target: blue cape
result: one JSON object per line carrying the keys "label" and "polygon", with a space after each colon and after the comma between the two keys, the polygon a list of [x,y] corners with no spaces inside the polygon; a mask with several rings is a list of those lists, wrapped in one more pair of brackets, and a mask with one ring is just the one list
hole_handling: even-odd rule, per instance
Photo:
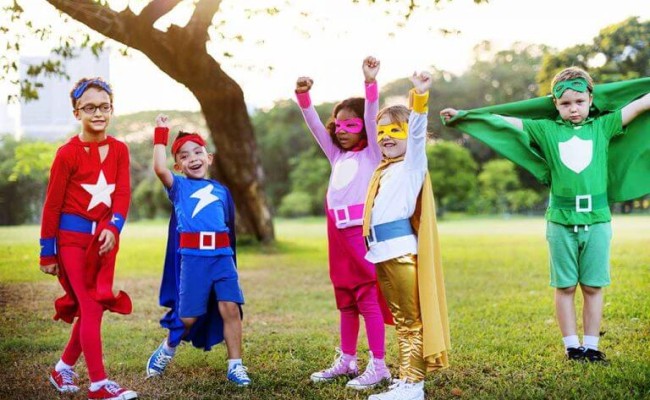
{"label": "blue cape", "polygon": [[[170,309],[160,321],[162,327],[169,330],[169,345],[175,347],[183,340],[191,342],[193,346],[208,351],[213,346],[224,340],[223,333],[223,321],[219,312],[217,303],[214,296],[210,296],[207,313],[200,317],[187,335],[183,338],[184,326],[178,314],[179,288],[181,256],[178,250],[180,236],[177,230],[177,220],[174,212],[172,210],[168,231],[168,239],[162,279],[159,296],[159,304]],[[226,187],[213,180],[215,185],[222,186],[227,194],[225,213],[226,224],[229,230],[230,243],[233,251],[233,259],[236,267],[235,209],[231,194]]]}

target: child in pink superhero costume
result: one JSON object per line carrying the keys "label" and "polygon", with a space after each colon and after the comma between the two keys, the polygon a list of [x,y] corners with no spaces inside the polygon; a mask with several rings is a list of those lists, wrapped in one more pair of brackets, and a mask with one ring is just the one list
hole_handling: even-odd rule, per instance
{"label": "child in pink superhero costume", "polygon": [[[331,367],[311,375],[312,382],[327,382],[343,376],[355,378],[347,382],[347,387],[361,390],[374,387],[383,380],[390,380],[390,373],[384,362],[385,346],[384,320],[393,323],[387,308],[380,306],[381,297],[376,280],[375,266],[364,259],[366,249],[361,229],[366,192],[370,178],[382,157],[376,138],[377,134],[375,119],[378,109],[378,92],[376,78],[380,64],[374,57],[367,57],[363,63],[365,82],[366,98],[349,98],[336,105],[326,126],[322,124],[315,109],[311,103],[309,93],[314,81],[307,77],[299,77],[296,86],[296,97],[308,127],[330,162],[332,167],[326,202],[328,232],[329,272],[334,288],[336,303],[340,313],[340,353]],[[359,376],[356,353],[359,324],[359,313],[364,319],[370,351],[370,358],[365,372]]]}
{"label": "child in pink superhero costume", "polygon": [[55,302],[56,314],[54,318],[74,324],[69,341],[59,361],[48,379],[59,392],[75,392],[79,390],[73,368],[83,352],[91,383],[87,395],[89,399],[105,399],[124,400],[138,398],[134,391],[122,388],[116,383],[107,379],[102,358],[101,321],[105,309],[128,315],[132,308],[131,300],[125,292],[113,295],[112,284],[120,233],[128,212],[130,199],[129,152],[125,144],[106,134],[113,110],[113,97],[110,85],[100,78],[84,79],[77,82],[70,94],[74,115],[81,124],[82,131],[59,148],[53,162],[42,215],[40,268],[43,272],[57,276],[66,294]]}

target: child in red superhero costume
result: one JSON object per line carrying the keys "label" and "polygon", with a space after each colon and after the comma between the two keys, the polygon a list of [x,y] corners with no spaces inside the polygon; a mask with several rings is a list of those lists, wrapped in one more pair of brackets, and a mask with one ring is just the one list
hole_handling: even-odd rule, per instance
{"label": "child in red superhero costume", "polygon": [[42,215],[40,269],[45,273],[57,276],[66,294],[55,301],[55,320],[61,319],[74,324],[70,338],[59,361],[48,379],[59,392],[77,392],[76,375],[73,368],[82,353],[86,362],[91,383],[88,392],[88,399],[101,399],[124,400],[138,398],[134,391],[122,388],[116,383],[107,379],[102,359],[101,320],[105,309],[129,315],[132,308],[131,299],[121,290],[117,296],[111,291],[120,232],[127,216],[130,198],[129,153],[125,144],[106,134],[106,130],[112,116],[112,91],[108,83],[99,78],[89,79],[84,78],[76,83],[70,94],[74,116],[81,122],[82,131],[59,148],[53,162]]}

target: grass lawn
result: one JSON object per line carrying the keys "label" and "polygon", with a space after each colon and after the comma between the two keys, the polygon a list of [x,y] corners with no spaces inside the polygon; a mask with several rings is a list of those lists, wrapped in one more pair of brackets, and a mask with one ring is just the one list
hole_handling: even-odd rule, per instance
{"label": "grass lawn", "polygon": [[[501,218],[457,219],[440,223],[452,342],[451,368],[427,376],[426,387],[427,399],[615,399],[650,398],[650,216],[615,216],[611,263],[612,285],[606,289],[601,347],[611,361],[609,366],[565,362],[560,332],[554,319],[553,292],[549,285],[544,221],[540,218]],[[134,313],[125,317],[107,313],[103,323],[104,355],[109,377],[134,390],[146,399],[364,399],[369,395],[345,389],[344,382],[316,385],[309,382],[309,374],[331,363],[338,340],[338,315],[327,270],[325,226],[321,219],[276,222],[277,245],[271,248],[241,247],[239,254],[239,270],[246,301],[244,323],[244,358],[254,384],[243,390],[230,386],[225,378],[226,360],[225,346],[221,345],[206,353],[186,345],[181,347],[162,379],[145,380],[144,363],[166,333],[157,323],[164,310],[156,305],[167,224],[162,221],[131,223],[124,230],[118,261],[116,288],[127,290],[134,302]],[[37,270],[38,226],[0,228],[0,384],[0,399],[48,399],[59,397],[47,381],[48,372],[60,356],[71,326],[52,320],[54,299],[63,293],[55,279]],[[397,349],[392,326],[387,329],[387,361],[395,372]],[[88,380],[83,359],[76,368],[81,378],[82,392],[65,398],[83,400]],[[367,358],[367,344],[362,327],[358,353],[364,368]],[[576,303],[580,309],[583,300],[578,294]]]}

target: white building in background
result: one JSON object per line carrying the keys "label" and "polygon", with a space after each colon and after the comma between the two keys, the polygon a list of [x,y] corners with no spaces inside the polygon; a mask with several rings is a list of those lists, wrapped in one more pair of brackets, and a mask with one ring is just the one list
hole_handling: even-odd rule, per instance
{"label": "white building in background", "polygon": [[[21,137],[39,139],[37,140],[54,141],[64,138],[78,127],[78,121],[73,117],[71,101],[69,94],[74,83],[83,77],[101,77],[110,82],[109,69],[109,50],[107,49],[97,57],[89,49],[80,49],[77,58],[63,60],[64,68],[70,79],[56,76],[50,77],[39,77],[38,81],[44,84],[39,90],[39,99],[27,102],[21,101],[20,108],[20,122],[19,131]],[[39,64],[49,58],[55,58],[56,54],[48,57],[21,57],[19,71],[21,80],[28,78],[26,72],[29,65]]]}
{"label": "white building in background", "polygon": [[[10,134],[15,136],[17,132],[16,121],[12,116],[9,111],[9,105],[2,103],[0,103],[0,135]],[[1,100],[5,99],[0,99]]]}

